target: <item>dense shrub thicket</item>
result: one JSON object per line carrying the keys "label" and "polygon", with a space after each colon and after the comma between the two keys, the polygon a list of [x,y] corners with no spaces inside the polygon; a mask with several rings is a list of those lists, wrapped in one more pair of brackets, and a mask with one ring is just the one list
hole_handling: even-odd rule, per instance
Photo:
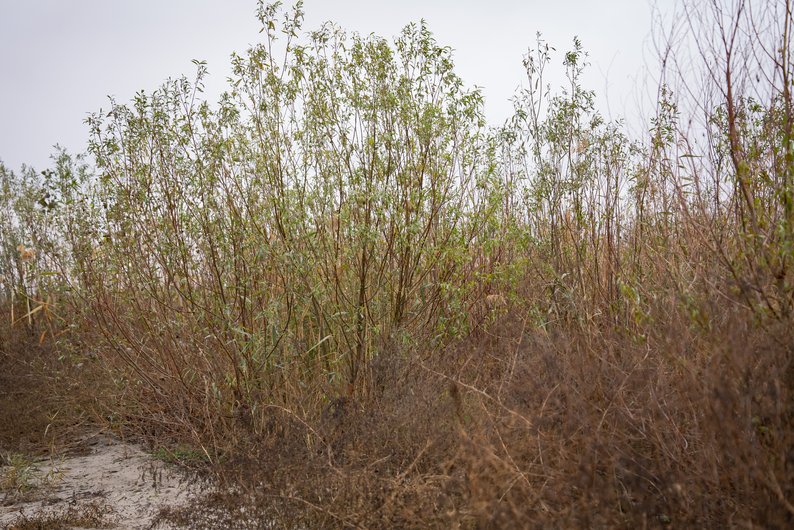
{"label": "dense shrub thicket", "polygon": [[[424,23],[408,25],[395,41],[349,34],[330,23],[311,33],[302,28],[302,9],[259,4],[263,42],[232,58],[234,76],[217,105],[201,98],[207,66],[197,61],[195,80],[177,79],[91,116],[88,154],[78,158],[59,151],[50,170],[13,172],[0,165],[0,300],[8,316],[0,345],[7,383],[25,365],[57,370],[60,393],[91,395],[73,407],[158,445],[186,444],[234,487],[234,495],[219,494],[191,511],[163,516],[198,525],[213,510],[244,526],[229,508],[243,504],[264,520],[295,527],[463,526],[472,527],[692,525],[784,527],[794,520],[792,313],[794,301],[794,125],[792,121],[792,1],[684,3],[676,42],[665,42],[658,102],[645,137],[631,137],[622,123],[604,120],[580,80],[588,59],[578,39],[562,59],[567,85],[553,93],[543,75],[557,63],[553,48],[539,38],[525,59],[526,87],[514,96],[515,115],[500,127],[485,126],[481,96],[454,73],[451,50],[438,44]],[[22,405],[11,397],[2,402],[5,417]]]}

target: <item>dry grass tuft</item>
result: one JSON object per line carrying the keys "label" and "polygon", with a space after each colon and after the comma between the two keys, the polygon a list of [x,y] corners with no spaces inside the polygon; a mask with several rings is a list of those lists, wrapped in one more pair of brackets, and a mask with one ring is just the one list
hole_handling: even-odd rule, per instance
{"label": "dry grass tuft", "polygon": [[107,506],[97,503],[88,503],[53,512],[36,515],[22,515],[8,525],[8,530],[70,530],[76,528],[88,528],[101,529],[114,527],[112,514],[112,510]]}

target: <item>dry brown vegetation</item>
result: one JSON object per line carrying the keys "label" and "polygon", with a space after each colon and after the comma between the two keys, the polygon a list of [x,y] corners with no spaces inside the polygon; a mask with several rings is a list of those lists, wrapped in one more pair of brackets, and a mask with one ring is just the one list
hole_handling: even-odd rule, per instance
{"label": "dry brown vegetation", "polygon": [[212,471],[223,487],[188,509],[162,512],[160,521],[194,527],[390,528],[749,527],[784,528],[794,525],[794,327],[794,106],[792,102],[792,2],[715,2],[683,2],[674,40],[661,41],[663,76],[648,138],[630,139],[620,123],[606,123],[579,79],[587,59],[578,40],[562,61],[569,85],[555,97],[546,93],[542,80],[553,50],[541,40],[525,60],[529,88],[515,96],[516,116],[498,130],[484,127],[479,93],[466,90],[453,71],[449,49],[438,46],[425,26],[409,26],[393,45],[375,37],[349,37],[333,25],[304,35],[299,11],[259,5],[266,42],[233,59],[236,78],[216,109],[199,101],[203,64],[194,83],[181,79],[89,119],[94,172],[62,153],[49,173],[2,173],[9,219],[2,227],[3,301],[15,325],[2,328],[0,442],[5,450],[62,435],[87,419],[145,439],[152,448]]}
{"label": "dry brown vegetation", "polygon": [[78,507],[71,507],[55,513],[49,513],[36,516],[23,516],[8,526],[8,530],[69,530],[77,528],[91,528],[96,529],[113,528],[112,517],[108,516],[108,508],[96,503]]}

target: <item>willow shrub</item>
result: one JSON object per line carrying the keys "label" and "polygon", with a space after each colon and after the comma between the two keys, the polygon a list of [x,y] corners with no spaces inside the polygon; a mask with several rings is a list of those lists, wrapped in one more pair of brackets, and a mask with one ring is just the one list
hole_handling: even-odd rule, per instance
{"label": "willow shrub", "polygon": [[[438,45],[424,24],[407,26],[393,44],[373,36],[348,35],[330,24],[314,32],[302,33],[300,5],[282,18],[278,7],[259,5],[264,42],[233,58],[233,79],[216,107],[201,99],[206,66],[198,61],[196,79],[173,79],[151,94],[138,93],[133,101],[92,116],[90,151],[97,161],[97,235],[91,257],[80,262],[97,323],[118,357],[135,370],[132,378],[119,380],[162,396],[192,396],[208,410],[257,409],[260,403],[302,406],[290,401],[297,395],[326,399],[336,394],[367,392],[367,361],[393,345],[430,347],[471,328],[468,309],[482,293],[471,263],[485,259],[491,250],[472,251],[497,208],[501,188],[483,122],[481,95],[466,88],[454,72],[450,49]],[[296,386],[317,391],[291,393]]]}

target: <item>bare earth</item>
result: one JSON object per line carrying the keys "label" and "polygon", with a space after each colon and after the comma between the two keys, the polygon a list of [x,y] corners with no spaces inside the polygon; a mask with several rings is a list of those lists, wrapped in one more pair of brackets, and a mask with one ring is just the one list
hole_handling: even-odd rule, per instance
{"label": "bare earth", "polygon": [[37,464],[41,485],[23,499],[6,498],[0,500],[0,528],[7,528],[27,517],[31,519],[93,504],[100,506],[107,515],[105,521],[110,527],[136,529],[149,528],[162,507],[181,507],[198,494],[198,487],[181,472],[154,458],[134,445],[124,443],[104,435],[96,435],[84,442],[86,448],[81,455],[46,460]]}

